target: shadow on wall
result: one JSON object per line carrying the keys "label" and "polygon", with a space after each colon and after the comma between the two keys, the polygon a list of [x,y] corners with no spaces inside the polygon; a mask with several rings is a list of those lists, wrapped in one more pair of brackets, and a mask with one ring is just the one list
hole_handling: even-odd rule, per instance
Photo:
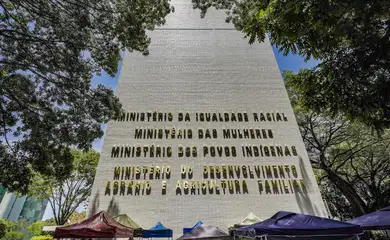
{"label": "shadow on wall", "polygon": [[296,192],[294,193],[301,212],[313,215],[317,215],[321,216],[325,214],[319,209],[317,205],[313,203],[308,194],[308,193],[313,191],[312,186],[312,184],[316,184],[316,182],[312,183],[309,186],[309,176],[306,169],[302,166],[304,166],[303,160],[299,155],[299,165],[302,178],[305,184],[306,190],[303,192]]}
{"label": "shadow on wall", "polygon": [[[101,211],[101,209],[99,209],[99,202],[100,204],[99,197],[99,190],[93,197],[91,203],[92,205],[88,213],[88,217],[89,217]],[[114,198],[113,197],[110,201],[106,211],[108,215],[114,217],[118,215],[119,215],[120,211],[119,207],[116,202]],[[111,240],[114,238],[100,238],[98,239],[90,239],[93,240]]]}
{"label": "shadow on wall", "polygon": [[[114,198],[112,198],[109,203],[108,207],[107,207],[106,211],[109,216],[114,217],[120,214],[120,210]],[[98,239],[95,240],[105,240],[122,239],[120,238],[100,238]]]}
{"label": "shadow on wall", "polygon": [[115,200],[115,198],[112,198],[109,203],[108,208],[107,206],[107,211],[105,211],[109,214],[107,215],[114,217],[120,214],[120,210],[118,205]]}
{"label": "shadow on wall", "polygon": [[[91,203],[92,204],[88,212],[88,217],[89,217],[101,211],[100,207],[99,194],[99,190],[93,197]],[[108,215],[114,217],[120,214],[120,210],[118,205],[114,198],[112,198],[109,203],[107,208],[106,211]]]}
{"label": "shadow on wall", "polygon": [[93,197],[91,202],[92,206],[89,209],[88,214],[87,216],[89,217],[97,213],[99,209],[99,191],[97,191],[95,195]]}

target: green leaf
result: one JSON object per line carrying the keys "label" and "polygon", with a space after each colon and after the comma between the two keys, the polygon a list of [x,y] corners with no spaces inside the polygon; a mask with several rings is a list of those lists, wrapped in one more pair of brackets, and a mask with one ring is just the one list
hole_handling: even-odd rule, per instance
{"label": "green leaf", "polygon": [[[35,172],[60,179],[66,177],[72,166],[72,160],[69,146],[74,146],[87,151],[94,140],[103,136],[101,125],[119,116],[121,112],[121,105],[113,90],[102,85],[91,87],[91,80],[94,75],[104,72],[114,77],[121,59],[120,53],[124,50],[147,53],[150,40],[146,33],[165,22],[165,18],[172,10],[168,0],[157,1],[151,0],[138,1],[118,0],[40,1],[20,1],[4,0],[0,7],[0,44],[1,48],[0,91],[0,117],[2,124],[0,135],[4,138],[0,143],[0,184],[9,190],[23,194],[27,193]],[[15,141],[7,141],[12,137],[16,137]]]}
{"label": "green leaf", "polygon": [[298,54],[309,60],[313,58],[322,62],[314,68],[300,71],[294,80],[294,84],[301,93],[300,105],[305,109],[315,110],[319,114],[324,111],[343,115],[352,121],[358,121],[378,130],[390,127],[390,62],[389,19],[390,5],[385,1],[378,1],[370,0],[362,2],[356,1],[311,1],[307,0],[293,1],[261,0],[245,0],[241,1],[231,0],[212,0],[208,1],[192,0],[194,8],[201,9],[203,14],[211,7],[217,7],[223,10],[228,10],[227,17],[244,36],[248,38],[251,45],[257,40],[264,41],[266,32],[270,34],[271,43],[277,46],[284,55],[292,54]]}

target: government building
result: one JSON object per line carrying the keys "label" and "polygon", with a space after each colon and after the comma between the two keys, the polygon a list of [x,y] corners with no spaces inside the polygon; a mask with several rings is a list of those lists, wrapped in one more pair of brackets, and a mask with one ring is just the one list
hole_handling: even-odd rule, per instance
{"label": "government building", "polygon": [[175,12],[168,16],[166,24],[147,34],[151,37],[150,55],[146,57],[137,52],[125,54],[116,93],[123,105],[124,113],[119,119],[108,124],[100,159],[89,205],[89,215],[105,209],[110,215],[126,214],[146,230],[159,221],[174,231],[174,236],[180,236],[183,228],[191,227],[198,221],[227,230],[229,226],[239,222],[251,212],[263,219],[269,218],[279,210],[327,216],[325,209],[292,108],[269,41],[250,45],[241,32],[236,31],[233,26],[225,22],[225,12],[210,9],[205,18],[201,20],[199,12],[192,9],[191,1],[173,0]]}

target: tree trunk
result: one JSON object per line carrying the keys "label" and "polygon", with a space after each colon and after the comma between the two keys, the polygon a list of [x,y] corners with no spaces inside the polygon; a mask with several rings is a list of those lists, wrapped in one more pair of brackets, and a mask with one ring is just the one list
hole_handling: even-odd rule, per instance
{"label": "tree trunk", "polygon": [[353,213],[356,217],[366,214],[367,207],[363,200],[362,199],[356,192],[354,188],[348,182],[343,179],[336,173],[331,169],[327,168],[326,169],[322,169],[327,173],[329,179],[343,194],[347,199],[351,205]]}

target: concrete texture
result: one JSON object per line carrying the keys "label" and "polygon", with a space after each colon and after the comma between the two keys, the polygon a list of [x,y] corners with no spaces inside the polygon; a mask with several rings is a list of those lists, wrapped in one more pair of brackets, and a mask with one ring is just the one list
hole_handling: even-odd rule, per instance
{"label": "concrete texture", "polygon": [[[138,53],[127,53],[124,59],[116,94],[120,97],[124,110],[131,112],[160,112],[173,114],[173,122],[139,122],[135,121],[109,122],[89,206],[89,213],[105,210],[113,214],[125,213],[144,228],[150,228],[159,220],[166,226],[173,229],[175,237],[180,237],[183,227],[190,227],[200,220],[209,225],[213,225],[227,231],[228,227],[243,220],[250,211],[264,220],[280,210],[293,211],[326,216],[325,208],[299,132],[295,118],[269,42],[260,43],[249,45],[242,33],[232,30],[232,26],[224,22],[224,12],[209,12],[205,19],[200,19],[199,12],[193,11],[189,1],[173,1],[177,11],[169,17],[166,25],[148,34],[152,39],[149,56],[145,57]],[[257,179],[264,180],[268,178],[246,179],[249,194],[224,194],[176,195],[176,184],[178,180],[183,181],[180,174],[181,166],[193,166],[193,180],[203,180],[202,170],[204,165],[285,165],[295,165],[299,175],[298,179],[304,179],[307,189],[307,193],[259,194]],[[171,169],[171,177],[167,182],[167,195],[162,195],[162,180],[151,179],[151,195],[113,195],[114,167],[153,165],[156,166],[169,165]],[[111,158],[111,147],[124,145],[135,146],[156,145],[171,146],[173,157],[169,158],[143,157],[133,157]],[[270,145],[295,146],[299,156],[284,157],[244,157],[241,151],[241,146],[252,145]],[[134,128],[171,128],[192,129],[193,139],[134,139]],[[272,129],[274,139],[224,139],[221,131],[225,128],[239,129],[250,128]],[[249,122],[195,122],[195,114],[200,112],[219,113],[248,113]],[[202,146],[235,146],[237,150],[237,157],[203,157]],[[252,113],[283,112],[287,118],[288,122],[253,122]],[[198,153],[197,157],[178,157],[178,145],[197,147]],[[218,139],[198,139],[197,132],[199,128],[206,129],[217,129]],[[179,112],[190,113],[191,122],[179,122],[177,118]],[[109,180],[111,185],[110,195],[105,195],[106,184]],[[125,181],[126,189],[129,181]]]}

